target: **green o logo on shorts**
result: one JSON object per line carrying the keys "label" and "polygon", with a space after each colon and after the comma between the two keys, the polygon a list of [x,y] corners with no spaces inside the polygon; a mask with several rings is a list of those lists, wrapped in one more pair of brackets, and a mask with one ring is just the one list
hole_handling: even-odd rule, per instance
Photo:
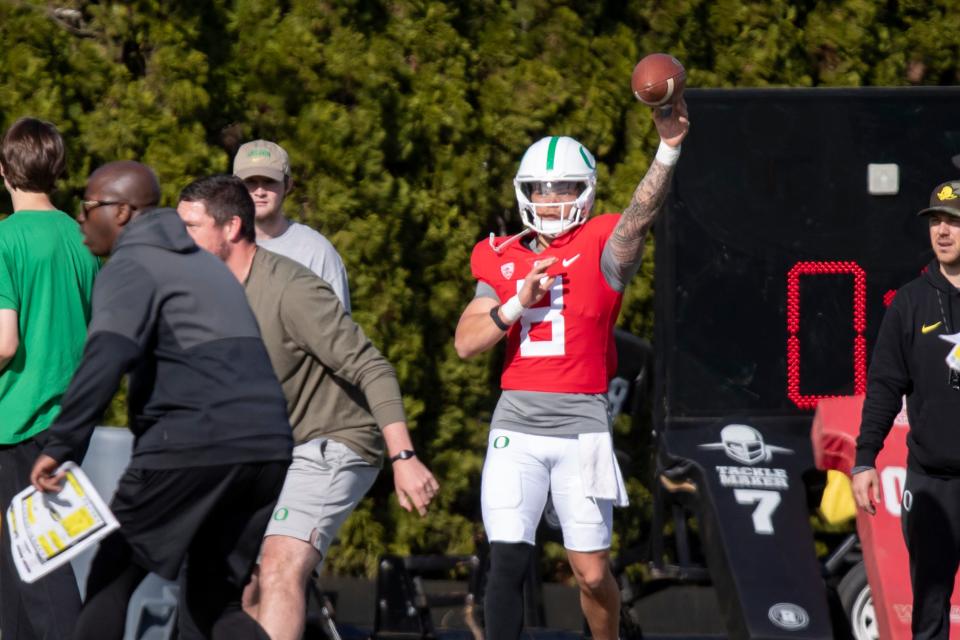
{"label": "green o logo on shorts", "polygon": [[496,437],[493,443],[493,447],[496,449],[500,449],[504,448],[508,446],[510,441],[508,436],[501,436]]}
{"label": "green o logo on shorts", "polygon": [[273,519],[277,521],[281,521],[286,520],[289,514],[288,509],[283,506],[275,511],[274,516],[273,514]]}

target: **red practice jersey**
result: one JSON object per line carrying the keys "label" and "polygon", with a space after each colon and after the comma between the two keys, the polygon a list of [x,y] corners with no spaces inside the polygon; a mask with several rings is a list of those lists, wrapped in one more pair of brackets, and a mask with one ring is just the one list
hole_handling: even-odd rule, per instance
{"label": "red practice jersey", "polygon": [[620,214],[607,214],[589,219],[586,223],[554,240],[546,250],[538,254],[518,242],[510,244],[498,255],[487,240],[480,241],[473,249],[471,267],[474,277],[493,287],[502,303],[517,294],[523,285],[523,279],[533,267],[534,261],[554,256],[559,259],[547,272],[547,276],[560,276],[539,303],[527,309],[507,333],[507,352],[501,382],[502,389],[570,393],[605,393],[608,388],[608,381],[616,369],[616,353],[613,335],[613,327],[620,309],[623,294],[611,288],[602,273],[600,264],[603,248],[620,218]]}

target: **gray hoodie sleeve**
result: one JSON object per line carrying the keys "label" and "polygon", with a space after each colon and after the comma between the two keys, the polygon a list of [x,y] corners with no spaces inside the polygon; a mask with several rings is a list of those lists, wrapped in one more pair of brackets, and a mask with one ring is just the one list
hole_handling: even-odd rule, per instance
{"label": "gray hoodie sleeve", "polygon": [[99,332],[110,332],[124,337],[132,341],[142,349],[153,334],[157,318],[156,301],[157,286],[149,272],[134,260],[123,257],[116,257],[111,259],[96,280],[92,300],[92,316],[87,335],[92,336]]}
{"label": "gray hoodie sleeve", "polygon": [[154,328],[153,300],[155,288],[152,281],[141,267],[132,261],[121,259],[109,262],[96,281],[92,301],[93,307],[89,333],[81,361],[63,397],[61,413],[47,432],[48,438],[43,453],[60,462],[68,460],[81,461],[84,455],[94,428],[101,419],[119,385],[123,376],[143,352],[146,343]]}

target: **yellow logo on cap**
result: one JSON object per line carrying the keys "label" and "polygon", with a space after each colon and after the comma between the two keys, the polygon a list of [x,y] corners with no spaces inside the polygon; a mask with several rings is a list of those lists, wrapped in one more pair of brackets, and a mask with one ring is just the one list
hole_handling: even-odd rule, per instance
{"label": "yellow logo on cap", "polygon": [[937,198],[941,201],[957,199],[957,195],[954,191],[952,185],[945,185],[937,194]]}

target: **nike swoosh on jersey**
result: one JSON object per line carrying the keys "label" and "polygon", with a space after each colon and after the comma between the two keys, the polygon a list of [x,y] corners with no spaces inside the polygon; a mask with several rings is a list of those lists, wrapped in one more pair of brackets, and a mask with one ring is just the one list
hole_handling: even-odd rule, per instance
{"label": "nike swoosh on jersey", "polygon": [[569,266],[579,258],[581,254],[577,253],[579,254],[577,254],[571,258],[562,260],[562,266],[565,268],[569,267]]}
{"label": "nike swoosh on jersey", "polygon": [[939,327],[943,322],[939,321],[929,326],[925,324],[921,326],[921,330],[923,334],[927,334],[933,331]]}

